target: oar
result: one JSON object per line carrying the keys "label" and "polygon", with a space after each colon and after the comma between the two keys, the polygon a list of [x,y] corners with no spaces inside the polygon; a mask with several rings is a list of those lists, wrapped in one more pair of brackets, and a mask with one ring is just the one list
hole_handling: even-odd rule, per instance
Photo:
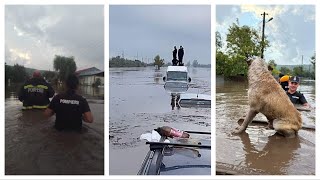
{"label": "oar", "polygon": [[311,108],[306,107],[302,106],[295,106],[295,108],[299,111],[309,111],[307,112],[311,111]]}
{"label": "oar", "polygon": [[187,131],[189,130],[185,131],[184,132],[196,134],[206,134],[211,135],[211,132],[207,132],[197,131]]}
{"label": "oar", "polygon": [[[310,125],[302,124],[302,129],[309,130],[315,130],[315,126],[314,125]],[[266,125],[268,124],[268,122],[263,120],[253,120],[251,123],[255,124]],[[242,118],[238,120],[238,124],[241,125],[243,123],[244,119],[242,119]]]}

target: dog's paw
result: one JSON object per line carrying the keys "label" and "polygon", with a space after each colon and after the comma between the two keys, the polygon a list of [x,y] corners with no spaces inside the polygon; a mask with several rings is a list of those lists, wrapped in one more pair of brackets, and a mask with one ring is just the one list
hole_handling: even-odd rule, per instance
{"label": "dog's paw", "polygon": [[232,131],[232,134],[239,134],[243,132],[244,132],[245,129],[241,126],[240,126],[236,128]]}

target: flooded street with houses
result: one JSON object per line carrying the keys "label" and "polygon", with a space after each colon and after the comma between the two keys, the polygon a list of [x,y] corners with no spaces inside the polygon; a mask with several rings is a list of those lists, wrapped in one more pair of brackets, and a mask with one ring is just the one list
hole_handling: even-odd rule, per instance
{"label": "flooded street with houses", "polygon": [[[145,144],[146,140],[140,140],[141,134],[150,132],[157,127],[166,125],[183,130],[206,131],[211,131],[211,108],[182,108],[172,110],[170,93],[169,95],[163,87],[164,83],[162,77],[165,75],[166,67],[161,68],[160,71],[154,69],[154,67],[138,68],[111,68],[109,73],[110,83],[109,111],[110,115],[109,124],[109,171],[110,175],[136,175],[146,155],[149,150],[149,146]],[[188,70],[192,79],[192,85],[187,92],[192,93],[211,94],[211,76],[210,68],[190,68]],[[206,137],[210,139],[210,136]]]}
{"label": "flooded street with houses", "polygon": [[17,98],[17,91],[21,85],[12,85],[6,87],[5,92],[5,175],[59,175],[104,175],[104,88],[94,88],[87,86],[80,87],[80,94],[86,98],[89,105],[95,121],[91,124],[83,124],[83,130],[81,133],[71,132],[58,132],[54,127],[55,116],[48,119],[44,118],[42,110],[34,110],[22,111],[22,104]]}
{"label": "flooded street with houses", "polygon": [[[298,134],[298,137],[292,138],[285,138],[275,135],[275,130],[267,130],[265,124],[255,125],[249,125],[245,133],[240,135],[231,135],[231,131],[238,126],[237,120],[244,117],[249,109],[247,91],[248,87],[247,82],[224,81],[222,77],[217,77],[216,82],[216,163],[217,174],[239,174],[252,175],[256,174],[269,175],[315,175],[315,130],[301,129]],[[313,107],[310,112],[304,111],[300,111],[303,120],[303,124],[311,126],[315,126],[315,81],[301,81],[300,90],[305,96],[308,102]],[[267,120],[262,114],[258,114],[254,119],[263,120]]]}

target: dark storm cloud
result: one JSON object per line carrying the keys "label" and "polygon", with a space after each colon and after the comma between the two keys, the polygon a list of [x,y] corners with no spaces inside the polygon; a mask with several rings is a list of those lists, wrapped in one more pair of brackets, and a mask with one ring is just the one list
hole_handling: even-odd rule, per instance
{"label": "dark storm cloud", "polygon": [[53,61],[54,55],[74,56],[77,64],[79,68],[95,66],[103,70],[104,58],[104,23],[103,6],[99,5],[66,5],[62,6],[58,5],[44,6],[39,5],[33,6],[23,6],[11,5],[5,7],[6,41],[6,54],[11,54],[6,57],[11,57],[5,61],[10,64],[18,62],[27,66],[40,69],[53,69]]}

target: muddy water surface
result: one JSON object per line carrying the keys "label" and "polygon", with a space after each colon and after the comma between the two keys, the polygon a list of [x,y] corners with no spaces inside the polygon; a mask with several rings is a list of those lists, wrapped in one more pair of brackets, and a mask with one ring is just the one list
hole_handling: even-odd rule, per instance
{"label": "muddy water surface", "polygon": [[[274,130],[267,130],[264,125],[250,125],[244,134],[235,136],[230,133],[237,125],[237,120],[245,116],[248,109],[247,82],[232,82],[224,81],[219,77],[217,78],[216,99],[216,166],[218,173],[235,174],[246,174],[250,175],[254,174],[277,175],[315,175],[315,131],[300,130],[298,137],[290,139],[283,138],[276,135]],[[314,81],[304,81],[300,87],[300,91],[304,94],[307,100],[313,108],[310,112],[301,111],[304,125],[315,125],[315,85]],[[267,120],[263,115],[259,114],[254,119]]]}
{"label": "muddy water surface", "polygon": [[[109,164],[110,170],[110,175],[136,175],[149,149],[144,140],[139,140],[140,134],[151,132],[152,129],[165,125],[177,128],[183,130],[206,131],[210,131],[211,127],[211,108],[178,108],[171,109],[171,96],[164,90],[162,78],[165,74],[166,67],[157,72],[154,68],[110,68],[110,94],[109,111],[110,115],[109,126],[109,131],[110,135],[109,140],[110,150],[109,154],[110,158]],[[210,68],[191,68],[189,70],[193,85],[188,91],[190,93],[202,93],[210,95],[211,91],[210,76]]]}
{"label": "muddy water surface", "polygon": [[80,93],[87,98],[90,107],[94,117],[94,123],[90,124],[84,124],[83,133],[69,132],[58,132],[53,128],[54,124],[55,116],[45,120],[42,110],[36,110],[22,111],[22,103],[17,99],[16,90],[19,86],[6,87],[5,112],[5,174],[10,175],[14,174],[25,175],[30,174],[35,175],[40,174],[51,175],[70,174],[74,175],[85,174],[100,175],[104,174],[104,102],[101,98],[101,91],[103,94],[103,88],[98,92],[87,88],[87,92],[96,92],[88,94],[81,92]]}

